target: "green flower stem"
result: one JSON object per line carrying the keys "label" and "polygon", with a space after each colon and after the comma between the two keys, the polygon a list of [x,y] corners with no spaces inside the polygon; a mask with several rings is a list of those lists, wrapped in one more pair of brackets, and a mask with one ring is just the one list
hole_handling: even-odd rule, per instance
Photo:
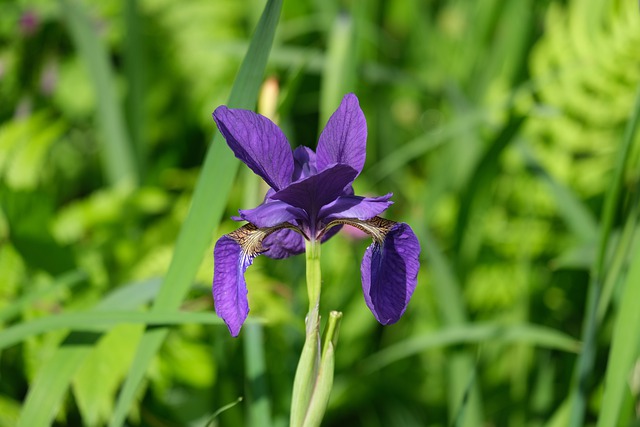
{"label": "green flower stem", "polygon": [[320,338],[320,326],[319,305],[321,286],[320,255],[320,242],[311,241],[306,243],[306,270],[307,288],[309,299],[309,310],[306,320],[306,338],[296,372],[293,388],[290,423],[291,427],[312,427],[319,426],[325,411],[333,382],[334,356],[335,347],[342,313],[336,312],[331,312],[328,320],[323,343]]}
{"label": "green flower stem", "polygon": [[305,250],[306,262],[306,273],[307,289],[309,301],[309,310],[307,320],[307,337],[309,334],[309,328],[315,326],[312,318],[317,322],[319,315],[318,313],[321,288],[320,254],[321,246],[320,242],[314,241],[307,241]]}

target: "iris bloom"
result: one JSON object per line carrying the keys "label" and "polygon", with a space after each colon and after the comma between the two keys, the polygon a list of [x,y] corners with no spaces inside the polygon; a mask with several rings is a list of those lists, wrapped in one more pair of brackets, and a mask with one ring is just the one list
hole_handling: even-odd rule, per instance
{"label": "iris bloom", "polygon": [[293,152],[282,130],[267,118],[251,111],[218,107],[213,114],[215,122],[235,155],[270,186],[263,203],[254,209],[240,210],[238,219],[249,222],[237,230],[221,237],[215,245],[213,292],[216,312],[224,320],[233,336],[237,336],[249,312],[244,273],[257,255],[263,254],[272,258],[285,258],[305,251],[305,240],[312,242],[324,242],[336,233],[342,225],[349,224],[369,234],[374,241],[366,250],[361,266],[362,282],[365,301],[375,317],[383,325],[394,323],[403,315],[417,282],[420,246],[416,236],[408,225],[379,217],[391,204],[391,194],[379,197],[363,197],[354,195],[352,184],[364,166],[367,134],[366,122],[355,95],[347,94],[339,107],[329,120],[319,139],[316,152],[306,147],[298,147]]}

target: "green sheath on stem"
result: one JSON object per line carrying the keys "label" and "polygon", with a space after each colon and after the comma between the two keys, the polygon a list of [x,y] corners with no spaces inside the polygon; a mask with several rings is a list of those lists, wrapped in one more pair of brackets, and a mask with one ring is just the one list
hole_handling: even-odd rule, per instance
{"label": "green sheath on stem", "polygon": [[291,427],[312,427],[319,426],[325,412],[333,382],[334,360],[334,354],[340,320],[343,314],[335,311],[330,313],[322,344],[320,338],[320,327],[319,304],[321,285],[320,258],[320,243],[315,241],[306,243],[306,275],[309,300],[309,312],[306,319],[306,337],[299,363],[296,372],[293,389],[290,423]]}
{"label": "green sheath on stem", "polygon": [[328,403],[333,383],[334,363],[334,353],[337,342],[339,326],[342,316],[342,312],[332,311],[325,329],[325,334],[323,342],[322,354],[319,368],[304,422],[303,427],[315,427],[320,426],[323,417]]}
{"label": "green sheath on stem", "polygon": [[314,384],[318,369],[320,351],[319,317],[319,303],[321,283],[320,258],[320,243],[307,241],[305,250],[306,260],[306,272],[307,288],[309,299],[309,310],[306,320],[306,338],[296,372],[293,388],[290,423],[292,427],[302,426],[311,397]]}

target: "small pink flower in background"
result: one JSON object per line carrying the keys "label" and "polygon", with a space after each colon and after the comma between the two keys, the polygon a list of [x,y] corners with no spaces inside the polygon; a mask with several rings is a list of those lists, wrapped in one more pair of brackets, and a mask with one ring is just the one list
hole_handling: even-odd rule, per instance
{"label": "small pink flower in background", "polygon": [[32,10],[27,10],[20,16],[19,23],[19,29],[22,35],[27,36],[31,36],[37,32],[40,23],[40,19],[36,12]]}

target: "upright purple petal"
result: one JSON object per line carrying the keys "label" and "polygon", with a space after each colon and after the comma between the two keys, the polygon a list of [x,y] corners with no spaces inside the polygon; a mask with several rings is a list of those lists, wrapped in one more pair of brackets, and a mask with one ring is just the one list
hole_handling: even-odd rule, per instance
{"label": "upright purple petal", "polygon": [[237,158],[241,160],[258,175],[264,179],[267,184],[276,190],[282,189],[290,183],[294,168],[293,156],[288,141],[278,126],[267,118],[251,111],[238,109],[230,109],[225,106],[220,106],[213,112],[213,117],[220,131]]}
{"label": "upright purple petal", "polygon": [[359,105],[357,97],[353,94],[346,94],[339,107],[330,118],[320,136],[316,151],[317,155],[317,167],[320,172],[330,165],[336,163],[349,165],[360,173],[365,163],[366,153],[367,126],[365,117]]}
{"label": "upright purple petal", "polygon": [[316,158],[316,152],[305,146],[299,146],[293,151],[294,163],[294,171],[292,181],[295,181],[306,178],[317,173]]}
{"label": "upright purple petal", "polygon": [[291,229],[283,229],[275,232],[266,237],[262,243],[265,249],[267,249],[264,255],[274,259],[280,259],[299,254],[305,252],[305,242],[303,236],[297,232]]}
{"label": "upright purple petal", "polygon": [[343,218],[354,218],[362,220],[367,220],[381,214],[393,203],[390,199],[393,193],[386,194],[388,195],[373,198],[350,195],[341,196],[321,209],[318,215],[319,219],[327,223],[333,220]]}
{"label": "upright purple petal", "polygon": [[214,269],[213,292],[215,311],[225,322],[232,336],[237,336],[249,312],[246,283],[244,277],[245,271],[252,262],[254,257],[246,255],[237,241],[226,235],[217,240],[214,250]]}
{"label": "upright purple petal", "polygon": [[382,242],[374,241],[367,249],[361,265],[362,283],[365,301],[377,320],[384,325],[395,323],[404,313],[416,286],[419,267],[419,260],[420,246],[417,238],[410,227],[404,223],[396,223],[386,234]]}
{"label": "upright purple petal", "polygon": [[315,175],[310,176],[302,180],[293,183],[272,195],[271,199],[276,200],[280,200],[292,206],[298,207],[305,210],[309,215],[311,220],[316,217],[321,207],[333,201],[345,193],[345,188],[349,186],[356,177],[357,173],[352,167],[345,165],[334,165]]}
{"label": "upright purple petal", "polygon": [[297,220],[305,220],[307,217],[306,212],[300,208],[292,206],[282,201],[274,200],[262,204],[255,208],[247,210],[239,210],[241,218],[255,225],[260,228],[273,227],[283,223],[290,222]]}

